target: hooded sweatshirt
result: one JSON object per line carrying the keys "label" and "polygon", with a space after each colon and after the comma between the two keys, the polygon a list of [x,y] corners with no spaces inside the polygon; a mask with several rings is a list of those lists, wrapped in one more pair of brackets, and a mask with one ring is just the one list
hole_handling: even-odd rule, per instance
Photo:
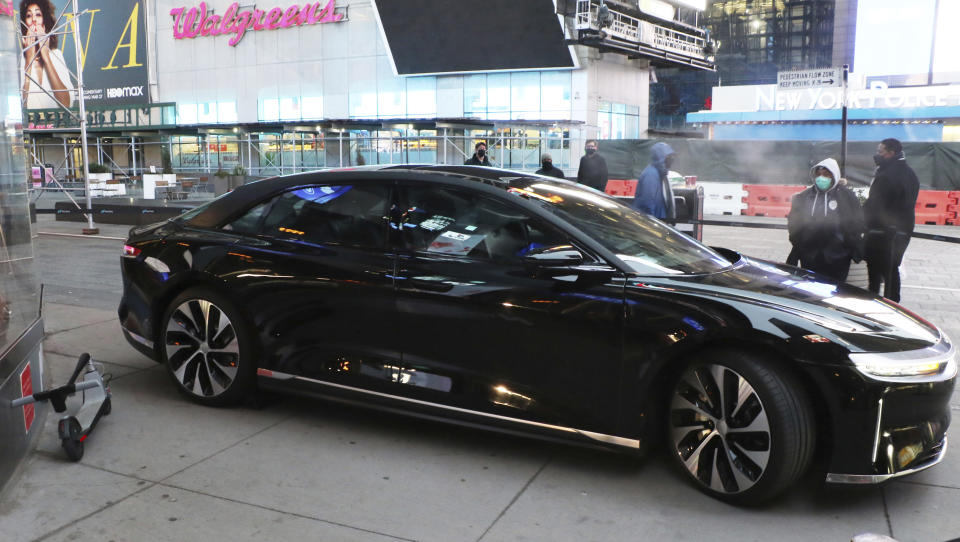
{"label": "hooded sweatshirt", "polygon": [[788,227],[790,240],[799,254],[801,262],[812,262],[820,257],[828,263],[834,263],[846,258],[851,258],[859,261],[862,255],[862,245],[861,236],[864,230],[863,215],[858,198],[850,189],[839,185],[840,171],[837,162],[831,157],[820,162],[810,170],[811,181],[816,177],[816,168],[823,167],[830,171],[833,176],[833,184],[823,192],[814,185],[795,195],[792,200],[791,210],[788,216]]}
{"label": "hooded sweatshirt", "polygon": [[651,149],[651,163],[640,174],[637,185],[632,207],[660,219],[666,219],[671,220],[676,218],[676,212],[672,189],[667,178],[668,171],[666,164],[666,158],[675,152],[668,144],[660,142],[653,145]]}

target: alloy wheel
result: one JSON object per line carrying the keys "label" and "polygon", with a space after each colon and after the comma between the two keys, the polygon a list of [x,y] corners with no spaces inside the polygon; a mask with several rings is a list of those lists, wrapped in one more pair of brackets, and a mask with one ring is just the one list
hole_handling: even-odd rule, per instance
{"label": "alloy wheel", "polygon": [[221,309],[209,301],[201,299],[191,299],[180,304],[169,317],[165,335],[165,345],[166,357],[174,377],[185,390],[199,397],[216,397],[227,391],[236,378],[240,359],[239,343],[235,329],[228,317]]}
{"label": "alloy wheel", "polygon": [[687,471],[700,483],[716,493],[735,494],[748,490],[757,483],[767,468],[771,450],[771,432],[767,413],[755,389],[743,376],[723,365],[694,365],[685,371],[677,384],[672,397],[669,431],[673,447]]}

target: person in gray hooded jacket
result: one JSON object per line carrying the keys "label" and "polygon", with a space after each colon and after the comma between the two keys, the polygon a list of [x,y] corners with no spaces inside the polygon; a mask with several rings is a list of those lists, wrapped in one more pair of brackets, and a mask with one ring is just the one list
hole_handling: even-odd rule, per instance
{"label": "person in gray hooded jacket", "polygon": [[863,215],[859,200],[852,190],[839,184],[840,175],[839,166],[834,159],[828,158],[811,168],[812,186],[794,196],[788,218],[789,238],[803,267],[841,281],[847,280],[851,260],[859,263],[862,258],[862,235],[864,231]]}

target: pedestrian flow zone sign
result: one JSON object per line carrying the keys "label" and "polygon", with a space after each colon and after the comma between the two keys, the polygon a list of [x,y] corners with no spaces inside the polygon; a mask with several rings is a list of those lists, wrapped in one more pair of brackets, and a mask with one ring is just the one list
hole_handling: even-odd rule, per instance
{"label": "pedestrian flow zone sign", "polygon": [[842,86],[842,68],[837,67],[829,68],[802,70],[784,71],[778,72],[777,80],[778,84],[778,90],[787,90],[832,87],[838,87]]}

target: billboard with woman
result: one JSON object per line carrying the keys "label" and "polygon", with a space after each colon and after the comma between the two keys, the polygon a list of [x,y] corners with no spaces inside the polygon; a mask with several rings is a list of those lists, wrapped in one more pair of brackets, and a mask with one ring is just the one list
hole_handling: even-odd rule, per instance
{"label": "billboard with woman", "polygon": [[[78,67],[83,71],[84,93],[88,106],[105,105],[125,105],[149,103],[146,37],[146,11],[142,1],[124,0],[83,0],[79,2],[80,17],[73,16],[71,0],[20,0],[17,16],[23,59],[22,96],[25,109],[50,109],[76,106],[76,74]],[[74,39],[74,29],[79,37],[79,64]]]}

